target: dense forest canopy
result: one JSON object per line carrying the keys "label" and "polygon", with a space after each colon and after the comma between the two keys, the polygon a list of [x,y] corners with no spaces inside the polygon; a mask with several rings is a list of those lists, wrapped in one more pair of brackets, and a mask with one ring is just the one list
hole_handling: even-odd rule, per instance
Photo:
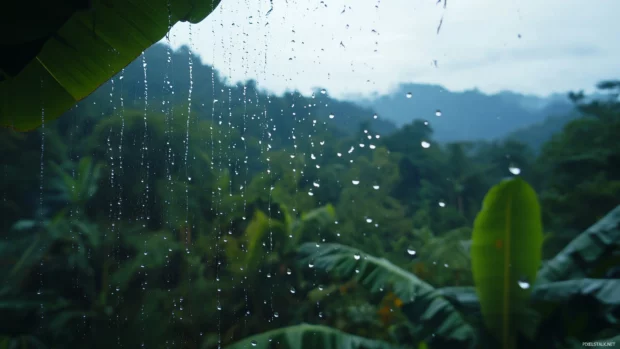
{"label": "dense forest canopy", "polygon": [[[420,118],[397,127],[370,107],[333,99],[319,88],[311,96],[292,91],[278,97],[260,88],[252,81],[231,83],[185,48],[175,51],[157,44],[136,61],[56,121],[29,133],[0,130],[1,205],[0,244],[3,285],[0,289],[0,347],[99,348],[142,346],[152,348],[218,348],[255,334],[304,323],[314,324],[292,328],[300,336],[322,324],[358,337],[360,347],[375,347],[379,342],[408,347],[421,340],[438,349],[443,343],[433,332],[416,338],[401,298],[396,293],[378,294],[364,289],[362,282],[333,279],[313,267],[314,259],[299,261],[298,250],[302,244],[341,244],[390,261],[433,288],[473,286],[469,248],[472,226],[487,190],[503,179],[518,176],[530,183],[540,198],[544,228],[543,261],[551,259],[580,233],[620,204],[620,82],[601,82],[599,99],[574,94],[561,123],[550,118],[541,137],[528,129],[491,141],[437,142],[434,136],[434,119]],[[563,341],[570,335],[580,341],[595,338],[597,330],[579,330],[551,338]],[[596,277],[618,278],[617,260],[613,260]],[[276,330],[269,338],[286,338]],[[617,257],[617,241],[610,251]]]}

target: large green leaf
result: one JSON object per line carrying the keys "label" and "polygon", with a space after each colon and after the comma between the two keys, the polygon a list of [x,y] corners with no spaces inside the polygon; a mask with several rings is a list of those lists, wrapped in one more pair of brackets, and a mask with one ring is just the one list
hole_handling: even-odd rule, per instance
{"label": "large green leaf", "polygon": [[337,278],[346,279],[355,279],[372,292],[386,292],[390,290],[404,302],[403,313],[417,326],[421,326],[426,329],[426,333],[434,333],[436,337],[440,337],[450,341],[469,343],[473,341],[474,335],[472,328],[464,321],[459,312],[430,285],[386,260],[368,255],[359,250],[339,244],[322,244],[317,247],[315,243],[301,245],[300,253],[303,264],[313,263],[315,268],[327,271]]}
{"label": "large green leaf", "polygon": [[305,324],[282,328],[260,334],[246,338],[231,345],[226,347],[226,349],[249,349],[253,348],[260,349],[272,348],[285,349],[313,349],[317,348],[326,349],[355,349],[359,348],[370,349],[389,349],[397,347],[382,341],[369,339],[357,336],[324,326]]}
{"label": "large green leaf", "polygon": [[539,279],[543,282],[559,281],[573,279],[589,277],[594,270],[602,261],[606,257],[610,257],[614,250],[616,250],[620,244],[620,206],[618,206],[604,217],[578,236],[557,255],[551,260],[547,262],[538,274]]}
{"label": "large green leaf", "polygon": [[543,240],[540,208],[535,192],[526,182],[519,178],[506,180],[495,186],[488,192],[483,202],[483,206],[475,221],[471,249],[473,275],[482,311],[487,328],[500,339],[504,349],[513,348],[516,343],[517,324],[527,322],[527,305],[529,301],[530,286],[534,282],[541,260],[542,238]]}
{"label": "large green leaf", "polygon": [[[84,98],[137,57],[145,49],[162,38],[172,25],[179,21],[200,22],[218,5],[219,0],[107,0],[94,2],[90,11],[80,11],[78,7],[64,6],[57,18],[66,18],[66,21],[41,20],[40,24],[45,28],[38,32],[21,33],[13,28],[16,33],[14,42],[1,45],[2,51],[13,52],[16,57],[10,64],[1,60],[4,79],[0,79],[0,126],[10,126],[22,131],[40,126],[44,114],[45,120],[53,120],[80,100]],[[12,13],[11,9],[2,16],[3,26],[15,22],[15,27],[20,28],[24,13]],[[37,12],[45,2],[34,2],[30,11]],[[24,45],[32,45],[26,51],[35,53],[36,57],[30,54],[22,54]]]}

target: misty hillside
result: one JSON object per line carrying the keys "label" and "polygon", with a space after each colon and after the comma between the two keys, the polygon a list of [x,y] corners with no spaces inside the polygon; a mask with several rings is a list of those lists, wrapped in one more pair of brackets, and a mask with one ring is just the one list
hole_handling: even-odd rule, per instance
{"label": "misty hillside", "polygon": [[[405,125],[409,125],[416,119],[429,120],[434,140],[442,142],[503,139],[507,138],[519,141],[537,150],[567,123],[574,118],[570,116],[572,107],[567,98],[557,95],[546,98],[527,96],[508,91],[493,95],[487,95],[478,91],[452,92],[440,86],[417,84],[402,85],[397,92],[371,100],[336,100],[322,93],[318,88],[312,96],[304,96],[297,92],[288,92],[280,96],[269,94],[270,101],[265,111],[253,104],[253,98],[266,99],[269,92],[259,89],[254,81],[232,83],[221,76],[218,71],[194,57],[193,72],[193,96],[208,96],[215,99],[193,104],[191,109],[200,119],[207,120],[214,116],[229,114],[228,106],[217,101],[232,101],[232,109],[251,116],[266,113],[272,121],[281,126],[301,120],[323,122],[336,134],[350,136],[367,129],[386,136],[395,133]],[[179,105],[187,103],[190,84],[187,47],[171,52],[163,45],[156,45],[146,51],[145,58],[150,103],[155,109],[164,102]],[[125,108],[144,109],[144,68],[141,61],[135,61],[125,69],[122,90],[125,97]],[[111,83],[107,83],[88,99],[79,104],[81,113],[94,114],[100,113],[90,109],[100,109],[98,105],[108,105]],[[279,127],[274,134],[275,138],[274,146],[282,142],[291,142],[289,133],[278,134],[286,128]],[[166,64],[168,53],[171,59],[170,63]],[[244,120],[237,120],[238,125],[244,124]],[[179,108],[179,115],[183,115],[183,108]],[[411,92],[411,98],[407,98],[407,92]]]}
{"label": "misty hillside", "polygon": [[[569,99],[560,95],[555,95],[545,98],[534,96],[527,96],[512,92],[503,92],[489,96],[477,90],[472,90],[461,92],[452,92],[440,86],[423,84],[402,84],[395,92],[375,99],[357,100],[360,104],[372,108],[378,112],[380,117],[392,121],[399,126],[409,123],[415,119],[428,120],[434,131],[436,139],[440,141],[489,140],[502,138],[520,129],[543,122],[550,116],[565,115],[573,109]],[[561,124],[554,132],[560,131]],[[411,92],[411,98],[406,97]]]}

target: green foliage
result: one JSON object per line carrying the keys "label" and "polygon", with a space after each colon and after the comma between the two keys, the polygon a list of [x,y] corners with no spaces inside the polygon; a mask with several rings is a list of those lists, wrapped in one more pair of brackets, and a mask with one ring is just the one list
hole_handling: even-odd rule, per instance
{"label": "green foliage", "polygon": [[[187,46],[175,51],[158,44],[145,52],[148,98],[145,94],[145,70],[140,59],[126,67],[121,78],[115,77],[55,122],[46,122],[44,130],[23,134],[6,129],[0,132],[0,266],[0,319],[0,345],[63,348],[151,347],[217,348],[227,346],[265,332],[285,338],[327,339],[339,344],[426,348],[499,347],[486,325],[472,278],[472,226],[487,190],[519,168],[522,176],[540,193],[546,232],[544,239],[545,262],[525,305],[527,319],[518,322],[517,346],[535,348],[568,347],[574,342],[617,336],[613,278],[618,277],[617,211],[575,239],[578,226],[589,226],[620,202],[614,197],[617,173],[617,101],[576,102],[584,116],[568,126],[537,155],[517,141],[440,143],[422,120],[395,131],[388,123],[373,122],[373,111],[317,92],[313,98],[295,91],[279,96],[265,94],[251,81],[230,85],[194,54],[190,86]],[[580,165],[567,169],[563,164],[575,160]],[[301,262],[296,252],[301,245],[305,257]],[[420,141],[429,141],[432,147],[423,149]],[[191,85],[192,106],[187,105]],[[518,254],[530,259],[531,252]]]}
{"label": "green foliage", "polygon": [[[568,123],[561,132],[543,146],[540,156],[537,160],[537,170],[540,181],[545,190],[541,192],[541,203],[545,207],[544,218],[547,226],[554,231],[570,233],[562,243],[570,241],[577,233],[585,229],[620,203],[620,159],[618,155],[620,148],[617,135],[620,131],[620,103],[614,96],[615,90],[602,89],[603,97],[588,101],[576,99],[578,110],[585,116]],[[559,244],[551,253],[556,254],[564,244]],[[589,205],[582,205],[585,201]]]}
{"label": "green foliage", "polygon": [[359,250],[338,244],[323,244],[317,247],[313,244],[306,244],[300,247],[301,262],[314,264],[315,268],[329,272],[337,278],[343,280],[354,279],[372,292],[387,293],[389,289],[398,297],[403,304],[403,312],[413,323],[421,327],[417,333],[419,341],[430,339],[431,334],[434,334],[443,340],[465,343],[472,341],[473,334],[468,324],[464,322],[459,313],[428,284],[384,259],[380,259],[366,254]]}
{"label": "green foliage", "polygon": [[315,348],[334,349],[355,349],[359,348],[372,349],[390,349],[398,347],[380,341],[368,339],[348,334],[328,327],[308,324],[304,324],[295,326],[286,327],[264,333],[247,338],[226,347],[226,349],[259,348],[305,349]]}
{"label": "green foliage", "polygon": [[[6,61],[9,65],[0,67],[0,125],[13,127],[20,130],[27,130],[40,126],[42,119],[54,120],[78,101],[86,97],[137,57],[145,49],[162,38],[177,21],[200,22],[217,6],[218,1],[172,0],[142,1],[120,1],[96,2],[87,12],[70,2],[64,2],[69,6],[48,7],[45,2],[29,3],[27,8],[15,9],[13,15],[2,19],[7,28],[24,28],[16,31],[6,49],[14,51],[18,48],[15,59]],[[33,34],[31,28],[20,25],[21,13],[37,13],[48,19],[31,25],[40,31]],[[51,16],[46,10],[56,14]]]}
{"label": "green foliage", "polygon": [[504,349],[514,348],[516,341],[516,331],[519,324],[526,323],[527,315],[525,307],[528,301],[530,290],[530,285],[534,283],[541,259],[542,243],[542,229],[539,204],[535,193],[531,187],[520,178],[505,181],[492,188],[485,197],[482,208],[474,224],[471,249],[473,277],[487,327],[500,339]]}
{"label": "green foliage", "polygon": [[553,258],[546,262],[539,273],[539,277],[542,282],[550,282],[592,277],[603,277],[607,271],[620,263],[618,259],[617,252],[619,250],[620,230],[618,223],[620,220],[620,206],[618,206],[599,221],[581,234],[572,241],[558,254]]}

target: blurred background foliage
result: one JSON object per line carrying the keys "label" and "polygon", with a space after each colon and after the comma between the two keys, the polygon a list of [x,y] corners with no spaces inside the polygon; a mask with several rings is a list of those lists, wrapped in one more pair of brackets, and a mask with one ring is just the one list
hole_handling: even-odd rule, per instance
{"label": "blurred background foliage", "polygon": [[[620,82],[602,82],[598,100],[572,95],[579,115],[539,149],[532,149],[515,139],[442,144],[433,140],[432,124],[416,120],[388,134],[385,121],[373,118],[374,111],[319,93],[306,97],[295,91],[277,97],[260,90],[253,81],[232,84],[194,57],[191,108],[187,47],[173,52],[159,44],[147,51],[148,104],[144,99],[144,69],[137,61],[57,120],[29,134],[0,129],[0,188],[2,213],[0,223],[0,348],[107,348],[111,347],[188,348],[214,348],[227,346],[252,335],[287,327],[293,332],[274,332],[266,337],[293,347],[318,345],[316,334],[335,347],[457,347],[444,336],[441,327],[424,327],[413,317],[422,305],[403,300],[397,289],[365,284],[352,272],[333,275],[320,268],[318,259],[299,259],[298,248],[335,243],[362,251],[393,265],[434,295],[437,289],[469,327],[481,323],[479,311],[467,292],[473,285],[470,260],[471,230],[485,194],[491,187],[517,170],[539,193],[544,225],[543,266],[583,232],[620,203],[620,105],[617,98]],[[555,334],[546,348],[618,332],[599,333],[583,323],[560,324],[549,320],[538,327]],[[593,258],[606,261],[578,278],[618,279],[618,241],[607,243],[604,253]],[[581,310],[562,307],[561,313],[543,300],[545,319],[557,319]],[[615,319],[597,302],[597,307],[584,310],[590,319]],[[597,299],[590,290],[577,299]],[[422,140],[431,143],[430,148],[421,147]]]}

